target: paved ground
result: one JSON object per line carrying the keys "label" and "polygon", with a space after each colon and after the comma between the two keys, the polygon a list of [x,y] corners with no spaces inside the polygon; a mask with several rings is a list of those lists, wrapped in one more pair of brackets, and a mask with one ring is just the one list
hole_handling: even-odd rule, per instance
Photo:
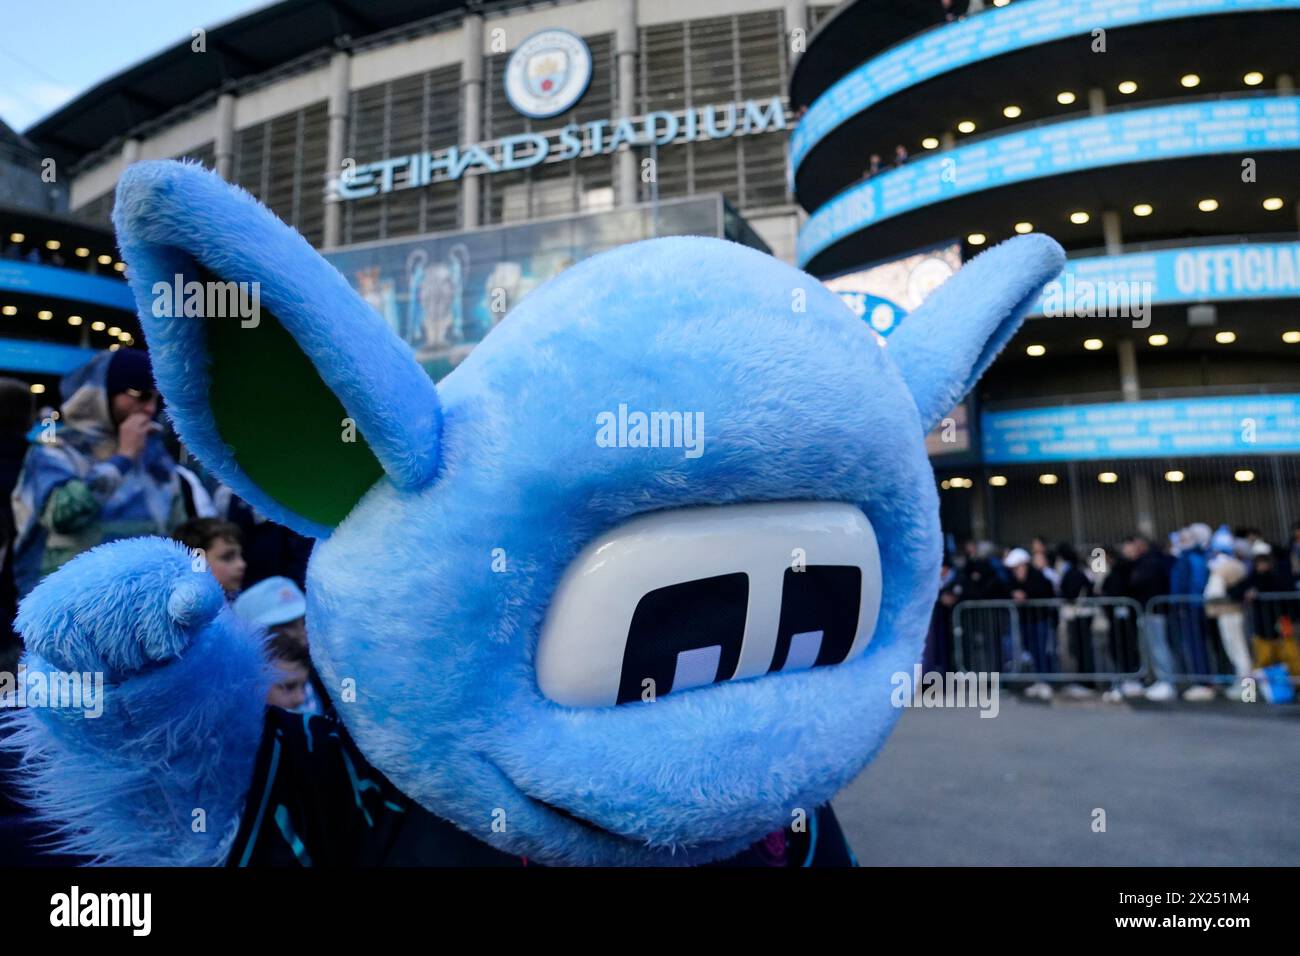
{"label": "paved ground", "polygon": [[[1291,865],[1300,865],[1300,718],[1242,709],[1269,705],[1181,704],[1172,709],[1091,703],[1040,704],[1004,695],[998,717],[982,720],[974,709],[908,709],[878,758],[834,803],[861,864],[866,865]],[[1092,833],[1093,808],[1106,810],[1106,833]]]}

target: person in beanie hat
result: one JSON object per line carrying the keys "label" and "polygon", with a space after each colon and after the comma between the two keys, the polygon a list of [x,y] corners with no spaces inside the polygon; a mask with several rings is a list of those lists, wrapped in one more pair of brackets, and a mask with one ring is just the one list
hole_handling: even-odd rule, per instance
{"label": "person in beanie hat", "polygon": [[13,569],[19,595],[25,594],[45,575],[76,555],[103,542],[143,535],[163,535],[186,518],[175,462],[163,446],[155,420],[159,405],[148,356],[144,351],[121,349],[99,353],[83,366],[66,375],[60,384],[62,403],[59,415],[46,417],[32,429],[31,442],[12,499],[17,536]]}

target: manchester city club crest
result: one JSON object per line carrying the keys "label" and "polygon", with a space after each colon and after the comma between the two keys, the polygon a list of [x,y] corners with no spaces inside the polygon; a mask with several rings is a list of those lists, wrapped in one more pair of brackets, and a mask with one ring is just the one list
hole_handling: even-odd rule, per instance
{"label": "manchester city club crest", "polygon": [[534,96],[548,100],[554,97],[563,86],[569,72],[568,53],[559,49],[548,49],[534,54],[528,61],[525,67],[525,72],[528,88]]}
{"label": "manchester city club crest", "polygon": [[590,51],[583,39],[568,31],[551,29],[539,32],[525,39],[510,57],[505,71],[504,84],[507,99],[518,112],[530,118],[541,119],[557,116],[571,108],[584,94],[591,79],[592,63]]}

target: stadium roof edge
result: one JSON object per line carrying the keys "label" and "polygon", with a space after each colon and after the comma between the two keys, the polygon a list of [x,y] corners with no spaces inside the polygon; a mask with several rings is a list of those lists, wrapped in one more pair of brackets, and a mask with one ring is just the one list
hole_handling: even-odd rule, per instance
{"label": "stadium roof edge", "polygon": [[[932,4],[921,4],[911,0],[846,0],[833,9],[810,36],[804,51],[794,63],[789,86],[792,107],[808,106],[845,74],[860,64],[913,35],[943,23],[937,0]],[[952,13],[958,16],[965,15],[970,0],[954,0]],[[844,44],[846,33],[859,37],[871,37],[871,43]],[[833,33],[840,46],[820,49]]]}
{"label": "stadium roof edge", "polygon": [[540,5],[524,0],[281,0],[205,30],[206,54],[193,54],[188,37],[108,77],[30,127],[22,134],[44,152],[68,166],[205,96],[283,67],[314,52],[336,46],[350,46],[403,27],[467,10],[488,11],[507,7]]}

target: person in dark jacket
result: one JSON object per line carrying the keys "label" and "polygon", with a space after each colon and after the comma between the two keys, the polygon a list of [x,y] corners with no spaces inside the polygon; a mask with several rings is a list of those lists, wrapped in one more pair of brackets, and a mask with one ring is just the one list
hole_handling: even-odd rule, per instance
{"label": "person in dark jacket", "polygon": [[[1086,674],[1096,673],[1096,667],[1092,638],[1092,608],[1066,607],[1063,612],[1066,623],[1067,643],[1077,671]],[[1059,596],[1068,602],[1077,602],[1092,595],[1092,581],[1079,567],[1078,554],[1070,543],[1062,543],[1056,546],[1056,568],[1059,578]],[[1072,689],[1077,693],[1081,690],[1086,692],[1090,686],[1086,684],[1073,684]]]}
{"label": "person in dark jacket", "polygon": [[1124,595],[1133,599],[1145,608],[1152,598],[1170,594],[1170,585],[1168,568],[1164,559],[1147,538],[1139,536],[1129,540],[1129,552],[1132,557]]}
{"label": "person in dark jacket", "polygon": [[[1280,623],[1284,617],[1296,621],[1299,602],[1273,598],[1259,600],[1260,595],[1285,593],[1294,590],[1289,575],[1278,564],[1271,546],[1261,541],[1254,544],[1251,572],[1228,591],[1230,598],[1245,603],[1249,613],[1249,621],[1255,641],[1278,642],[1281,637]],[[1265,656],[1272,657],[1273,644],[1264,644]]]}
{"label": "person in dark jacket", "polygon": [[[1053,586],[1044,574],[1032,565],[1032,558],[1023,548],[1014,548],[1006,555],[1002,562],[1010,574],[1009,588],[1011,599],[1019,605],[1017,612],[1022,643],[1022,652],[1028,656],[1028,662],[1036,674],[1054,673],[1057,669],[1055,638],[1056,615],[1054,608],[1026,603],[1055,597]],[[1036,682],[1025,691],[1031,696],[1051,697],[1051,689],[1044,682]]]}
{"label": "person in dark jacket", "polygon": [[952,609],[959,600],[958,590],[959,580],[957,571],[950,556],[945,553],[941,566],[939,594],[932,612],[932,617],[922,657],[922,673],[947,673],[952,667],[951,647],[952,641]]}
{"label": "person in dark jacket", "polygon": [[[962,666],[977,670],[1001,670],[1010,657],[1005,646],[1009,646],[1010,634],[1002,632],[1004,617],[1000,612],[973,611],[966,616],[964,629],[961,638]],[[968,542],[965,559],[957,575],[956,583],[952,590],[957,602],[1007,599],[1009,594],[991,561],[978,555],[974,542]]]}
{"label": "person in dark jacket", "polygon": [[[4,507],[0,508],[0,615],[0,674],[15,675],[22,650],[21,640],[11,624],[18,604],[13,568],[13,550],[17,531],[8,499],[17,482],[28,445],[26,435],[31,417],[31,393],[26,383],[10,378],[0,378],[0,489],[3,493]],[[68,862],[42,856],[36,846],[41,837],[48,836],[34,824],[17,799],[11,781],[15,771],[16,755],[0,750],[0,867],[23,864]],[[9,732],[4,722],[5,710],[0,710],[0,738]]]}
{"label": "person in dark jacket", "polygon": [[[1114,604],[1107,604],[1103,610],[1107,617],[1110,655],[1115,670],[1122,673],[1137,673],[1141,667],[1138,640],[1137,622],[1141,611],[1134,613],[1132,608],[1116,600]],[[1133,587],[1132,580],[1135,567],[1135,539],[1129,537],[1117,548],[1107,548],[1107,559],[1109,570],[1102,579],[1099,588],[1100,596],[1110,599],[1128,598]],[[1131,679],[1123,686],[1125,691],[1133,696],[1137,696],[1142,686]]]}
{"label": "person in dark jacket", "polygon": [[1079,566],[1079,557],[1073,546],[1067,543],[1060,543],[1056,549],[1057,560],[1056,564],[1060,580],[1060,596],[1067,600],[1074,600],[1092,595],[1092,582]]}
{"label": "person in dark jacket", "polygon": [[1171,699],[1177,694],[1171,680],[1176,669],[1168,642],[1168,608],[1162,605],[1150,605],[1151,600],[1170,594],[1170,564],[1147,537],[1136,536],[1127,543],[1132,562],[1125,595],[1138,603],[1148,612],[1145,616],[1152,667],[1157,681],[1143,692],[1148,699],[1163,701]]}
{"label": "person in dark jacket", "polygon": [[1293,589],[1300,590],[1300,520],[1293,524],[1291,531],[1291,540],[1289,544],[1289,566]]}
{"label": "person in dark jacket", "polygon": [[960,599],[964,601],[1006,599],[1009,595],[1009,591],[997,574],[992,562],[985,558],[968,558],[962,568],[958,577]]}
{"label": "person in dark jacket", "polygon": [[1100,583],[1099,591],[1102,596],[1115,598],[1125,596],[1130,586],[1134,562],[1131,557],[1130,538],[1117,547],[1109,546],[1105,549],[1105,559],[1109,569]]}
{"label": "person in dark jacket", "polygon": [[1032,560],[1024,549],[1016,548],[1009,552],[1003,562],[1012,577],[1008,586],[1011,598],[1018,602],[1033,600],[1049,599],[1056,596],[1052,584],[1042,572],[1032,566]]}
{"label": "person in dark jacket", "polygon": [[9,500],[19,476],[28,445],[26,434],[31,420],[31,393],[26,383],[10,378],[0,378],[0,491],[4,504],[0,509],[0,618],[0,671],[14,671],[21,648],[12,624],[17,608],[17,592],[14,575],[13,554],[17,531]]}
{"label": "person in dark jacket", "polygon": [[[424,808],[402,792],[368,762],[342,724],[327,716],[295,714],[275,706],[267,708],[265,729],[245,810],[226,863],[230,867],[447,866],[504,867],[540,866],[537,861],[505,853],[478,840]],[[829,803],[810,812],[806,821],[774,832],[733,857],[707,865],[711,867],[854,867],[858,863]]]}

